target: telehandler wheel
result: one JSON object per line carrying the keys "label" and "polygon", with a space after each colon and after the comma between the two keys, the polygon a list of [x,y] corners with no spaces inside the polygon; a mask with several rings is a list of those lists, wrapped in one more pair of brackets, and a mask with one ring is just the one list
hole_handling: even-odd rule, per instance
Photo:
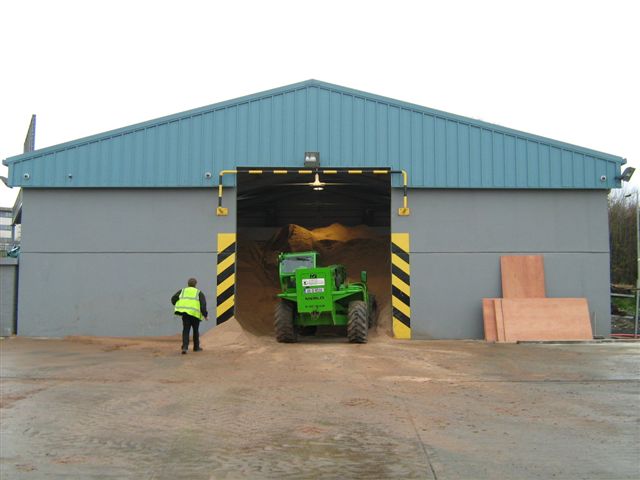
{"label": "telehandler wheel", "polygon": [[350,343],[367,343],[368,323],[368,309],[366,303],[363,301],[351,301],[348,306],[348,313],[347,336]]}
{"label": "telehandler wheel", "polygon": [[283,343],[293,343],[297,341],[297,338],[293,323],[293,309],[290,303],[281,300],[276,306],[274,324],[277,341]]}
{"label": "telehandler wheel", "polygon": [[371,328],[377,325],[378,315],[378,308],[377,301],[375,295],[371,294],[369,296],[368,326],[370,328]]}

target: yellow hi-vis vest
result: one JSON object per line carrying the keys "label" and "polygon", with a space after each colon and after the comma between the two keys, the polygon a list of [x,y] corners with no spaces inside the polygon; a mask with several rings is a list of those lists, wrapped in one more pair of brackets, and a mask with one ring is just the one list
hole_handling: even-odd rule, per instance
{"label": "yellow hi-vis vest", "polygon": [[186,313],[201,320],[203,319],[200,308],[199,296],[200,292],[196,287],[189,287],[182,289],[178,300],[175,305],[175,313]]}

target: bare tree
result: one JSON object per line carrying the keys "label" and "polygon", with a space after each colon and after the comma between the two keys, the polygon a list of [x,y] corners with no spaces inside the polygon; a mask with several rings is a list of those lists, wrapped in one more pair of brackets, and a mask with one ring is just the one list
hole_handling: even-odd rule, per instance
{"label": "bare tree", "polygon": [[609,194],[609,219],[611,262],[611,283],[618,284],[634,285],[637,277],[637,243],[638,227],[636,223],[636,211],[638,198],[637,189],[625,188],[613,191]]}

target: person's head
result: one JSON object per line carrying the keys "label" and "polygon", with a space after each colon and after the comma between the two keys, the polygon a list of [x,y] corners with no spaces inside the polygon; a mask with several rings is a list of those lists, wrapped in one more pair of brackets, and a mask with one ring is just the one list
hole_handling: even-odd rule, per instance
{"label": "person's head", "polygon": [[195,287],[197,284],[197,280],[194,278],[189,278],[188,281],[188,286],[191,287]]}

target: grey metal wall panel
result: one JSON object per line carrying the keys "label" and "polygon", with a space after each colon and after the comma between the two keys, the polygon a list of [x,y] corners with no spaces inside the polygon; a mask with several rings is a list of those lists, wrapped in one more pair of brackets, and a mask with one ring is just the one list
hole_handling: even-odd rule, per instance
{"label": "grey metal wall panel", "polygon": [[554,297],[586,297],[588,300],[592,323],[596,335],[610,336],[611,332],[610,264],[610,257],[608,253],[578,254],[574,255],[568,254],[545,254],[545,267],[547,295]]}
{"label": "grey metal wall panel", "polygon": [[[213,205],[215,194],[194,189],[175,192],[153,190],[121,192],[128,201],[123,203],[102,191],[88,190],[75,193],[74,205],[70,205],[69,192],[55,190],[25,191],[23,218],[26,244],[21,260],[19,334],[59,336],[73,334],[110,335],[161,335],[175,333],[168,297],[191,275],[197,275],[213,309],[215,277],[215,239],[218,232],[235,232],[234,191],[225,193],[231,216],[220,218],[198,204]],[[481,298],[500,296],[499,255],[510,253],[544,253],[548,296],[586,296],[596,317],[599,334],[609,334],[609,259],[607,228],[606,192],[592,191],[563,192],[483,191],[432,191],[410,190],[411,217],[398,217],[394,210],[401,204],[401,196],[395,191],[393,199],[392,231],[411,233],[412,326],[415,337],[454,338],[482,338]],[[119,230],[102,228],[100,212],[112,205],[126,205],[126,214],[119,219]],[[189,224],[184,230],[164,215],[169,212],[191,212]],[[71,209],[74,222],[50,222],[43,229],[44,215],[66,215],[65,208]],[[180,241],[194,231],[199,243],[188,243],[189,252]],[[94,229],[101,233],[95,238],[78,232]],[[126,233],[133,229],[132,240],[127,242]],[[66,237],[66,243],[53,237]]]}
{"label": "grey metal wall panel", "polygon": [[[114,336],[165,335],[176,333],[176,324],[168,298],[192,276],[196,277],[210,304],[210,311],[215,312],[215,294],[217,234],[236,232],[235,216],[215,217],[215,192],[198,189],[170,190],[119,190],[117,195],[113,192],[98,190],[70,191],[54,190],[25,190],[23,202],[23,250],[21,256],[18,335],[60,336],[81,334]],[[231,206],[235,203],[235,191],[228,188],[224,196]]]}
{"label": "grey metal wall panel", "polygon": [[[498,298],[502,296],[500,277],[500,253],[458,253],[411,253],[411,286],[412,332],[413,338],[455,339],[484,337],[482,309],[482,298]],[[547,297],[587,297],[593,325],[597,327],[596,334],[608,336],[611,332],[610,323],[608,288],[609,255],[605,253],[544,253]],[[538,252],[521,252],[534,254]]]}
{"label": "grey metal wall panel", "polygon": [[[481,298],[501,297],[500,268],[500,254],[544,254],[547,295],[554,297],[586,297],[599,335],[610,335],[609,260],[607,201],[606,192],[590,191],[463,191],[426,191],[410,190],[411,217],[392,216],[392,231],[411,233],[411,284],[412,330],[415,338],[483,338],[483,330]],[[394,191],[393,209],[401,205],[401,196]]]}
{"label": "grey metal wall panel", "polygon": [[188,278],[194,275],[199,281],[198,287],[206,294],[213,321],[202,324],[204,332],[215,323],[215,291],[216,253],[84,253],[23,253],[21,260],[19,302],[20,308],[18,334],[24,336],[41,336],[60,337],[70,335],[124,336],[158,336],[175,334],[181,331],[181,319],[173,315],[170,298],[176,291],[185,286]]}
{"label": "grey metal wall panel", "polygon": [[[80,191],[69,189],[27,189],[23,201],[23,232],[22,253],[39,252],[180,252],[197,253],[216,252],[216,232],[235,232],[235,212],[225,217],[216,217],[217,190],[193,189],[166,189],[160,190],[141,189],[97,189]],[[235,201],[235,190],[228,187],[225,191],[225,204],[233,205]]]}
{"label": "grey metal wall panel", "polygon": [[[409,190],[409,202],[412,216],[404,218],[395,216],[395,225],[407,224],[413,226],[412,251],[417,252],[604,252],[609,252],[607,201],[607,193],[599,191],[527,191],[439,190],[435,191]],[[400,194],[395,191],[395,204],[401,203]]]}
{"label": "grey metal wall panel", "polygon": [[9,336],[15,332],[16,313],[17,303],[16,305],[18,282],[18,260],[11,258],[0,258],[0,336]]}
{"label": "grey metal wall panel", "polygon": [[[618,176],[623,158],[469,118],[314,80],[304,82],[193,110],[6,159],[11,185],[29,187],[203,187],[216,185],[218,171],[239,166],[274,167],[301,167],[305,151],[319,151],[323,165],[338,167],[388,167],[407,170],[412,188],[583,188],[608,189],[620,186]],[[212,178],[205,178],[206,171],[214,174]]]}

